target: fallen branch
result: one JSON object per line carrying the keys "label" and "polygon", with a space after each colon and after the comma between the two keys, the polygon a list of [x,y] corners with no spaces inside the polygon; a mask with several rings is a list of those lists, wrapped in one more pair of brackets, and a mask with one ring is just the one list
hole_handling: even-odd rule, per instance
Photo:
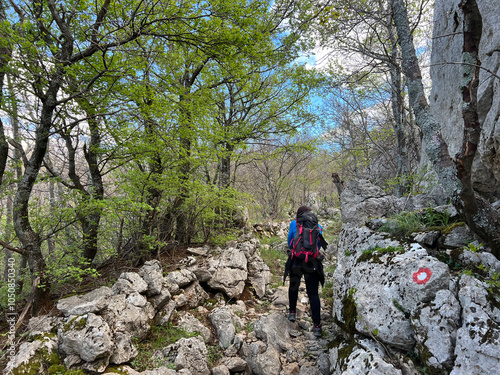
{"label": "fallen branch", "polygon": [[15,330],[17,331],[24,319],[31,306],[35,296],[35,292],[37,287],[40,282],[40,278],[38,275],[38,277],[34,279],[32,285],[30,295],[24,308],[15,326]]}

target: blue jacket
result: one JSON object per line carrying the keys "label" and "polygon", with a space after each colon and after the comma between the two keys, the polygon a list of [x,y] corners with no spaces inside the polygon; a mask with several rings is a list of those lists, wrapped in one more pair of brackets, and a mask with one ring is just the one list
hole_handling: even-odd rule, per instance
{"label": "blue jacket", "polygon": [[[293,247],[293,241],[295,237],[297,228],[297,225],[296,220],[293,220],[290,224],[289,229],[288,238],[287,240],[288,246],[291,250]],[[319,237],[318,240],[318,250],[321,246],[321,243]],[[320,231],[320,233],[322,233],[322,229],[321,225],[318,224]]]}

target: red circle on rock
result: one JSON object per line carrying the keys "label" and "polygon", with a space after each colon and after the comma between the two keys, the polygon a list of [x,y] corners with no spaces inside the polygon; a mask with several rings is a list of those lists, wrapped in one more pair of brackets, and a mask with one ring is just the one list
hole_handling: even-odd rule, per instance
{"label": "red circle on rock", "polygon": [[418,271],[413,274],[413,280],[418,284],[424,284],[428,282],[432,274],[431,270],[427,268],[420,268]]}

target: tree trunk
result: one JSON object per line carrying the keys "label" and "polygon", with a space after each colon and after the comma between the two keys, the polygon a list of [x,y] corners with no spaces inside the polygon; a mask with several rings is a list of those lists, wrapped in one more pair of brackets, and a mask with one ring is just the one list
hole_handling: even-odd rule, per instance
{"label": "tree trunk", "polygon": [[[49,179],[49,193],[50,211],[51,215],[54,215],[56,210],[55,187],[55,183],[53,179]],[[49,259],[54,256],[55,250],[55,242],[53,236],[50,236],[47,240],[48,251],[48,255]]]}
{"label": "tree trunk", "polygon": [[[7,196],[6,215],[6,227],[3,240],[4,239],[7,244],[10,240],[12,229],[12,200],[11,196]],[[9,265],[8,261],[12,256],[12,251],[5,249],[5,262],[4,275],[3,277],[6,282],[8,278]]]}
{"label": "tree trunk", "polygon": [[[99,155],[101,144],[101,138],[98,119],[96,118],[95,111],[87,110],[87,115],[90,115],[88,122],[91,135],[88,150],[84,150],[84,154],[89,167],[89,172],[91,177],[88,195],[89,200],[99,202],[103,200],[104,196],[104,189],[101,171],[99,168]],[[83,231],[83,238],[84,244],[83,257],[90,262],[94,260],[98,250],[98,234],[102,210],[100,207],[93,207],[91,211],[82,223]]]}
{"label": "tree trunk", "polygon": [[[402,50],[403,68],[408,79],[409,94],[410,104],[414,112],[417,124],[421,127],[427,154],[432,163],[439,180],[446,193],[451,197],[454,205],[464,218],[471,229],[486,242],[496,257],[500,259],[500,234],[498,230],[499,215],[488,202],[475,194],[472,188],[470,179],[473,158],[474,158],[481,127],[477,117],[477,110],[476,106],[479,62],[477,56],[481,30],[480,21],[480,16],[475,0],[463,0],[461,6],[464,12],[464,45],[463,49],[464,75],[467,81],[462,88],[464,100],[464,140],[462,151],[455,164],[449,154],[448,147],[441,134],[439,125],[432,116],[423,88],[420,69],[416,55],[408,20],[408,15],[403,0],[394,0],[394,21],[398,32],[400,45]],[[475,67],[471,69],[471,60]]]}
{"label": "tree trunk", "polygon": [[33,309],[34,315],[43,312],[50,304],[50,286],[49,281],[45,273],[45,264],[41,250],[41,241],[39,235],[31,228],[29,217],[29,199],[41,166],[47,147],[52,115],[55,105],[55,99],[59,86],[56,80],[52,83],[50,92],[53,94],[47,98],[43,106],[40,125],[36,133],[36,138],[33,152],[24,174],[18,186],[14,201],[14,227],[17,235],[27,255],[32,278],[40,277],[40,287],[36,288],[33,304]]}
{"label": "tree trunk", "polygon": [[[18,186],[14,201],[14,229],[27,255],[32,279],[39,278],[40,282],[34,293],[32,309],[34,316],[43,313],[50,305],[50,283],[46,273],[46,268],[41,249],[41,239],[31,226],[29,216],[29,200],[47,150],[50,132],[52,125],[52,116],[57,104],[57,97],[64,74],[64,68],[62,63],[57,63],[49,80],[46,92],[41,99],[42,105],[39,124],[35,134],[35,138],[31,156],[25,168],[24,174]],[[73,48],[73,40],[66,35],[63,39],[60,56],[60,61],[69,61]]]}
{"label": "tree trunk", "polygon": [[219,188],[224,189],[229,187],[231,183],[231,156],[234,150],[234,148],[229,142],[225,142],[224,147],[224,153],[220,160],[219,177]]}
{"label": "tree trunk", "polygon": [[191,174],[191,172],[192,123],[189,94],[194,83],[204,67],[205,62],[196,67],[192,73],[187,69],[180,81],[183,92],[179,97],[179,101],[181,105],[181,115],[180,125],[181,131],[179,131],[180,137],[180,149],[179,156],[180,160],[179,171],[179,178],[180,184],[179,193],[174,204],[173,213],[176,217],[175,234],[175,239],[181,244],[189,244],[192,234],[188,232],[188,216],[186,211],[183,206],[189,196],[188,185]]}
{"label": "tree trunk", "polygon": [[397,154],[397,175],[400,179],[396,187],[396,192],[397,196],[401,196],[408,192],[408,185],[405,181],[408,176],[408,159],[406,142],[407,138],[404,129],[403,116],[402,83],[401,70],[399,64],[399,51],[390,13],[389,11],[387,25],[392,49],[390,70],[391,80],[391,107],[394,120],[393,127],[395,135]]}
{"label": "tree trunk", "polygon": [[[0,46],[0,105],[3,105],[4,98],[3,91],[4,81],[6,69],[12,53],[12,47],[6,43],[10,39],[2,35],[0,35],[2,42]],[[8,153],[9,147],[5,135],[3,120],[0,117],[0,186],[1,186],[3,178],[7,163]],[[6,19],[6,15],[5,11],[4,2],[0,0],[0,22],[4,22]]]}

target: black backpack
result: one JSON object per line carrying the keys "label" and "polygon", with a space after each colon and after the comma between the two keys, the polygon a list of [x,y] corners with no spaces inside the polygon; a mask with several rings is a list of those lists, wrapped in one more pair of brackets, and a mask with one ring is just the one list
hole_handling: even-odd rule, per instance
{"label": "black backpack", "polygon": [[318,237],[321,236],[317,217],[312,211],[307,211],[298,216],[296,222],[297,228],[293,243],[293,247],[291,257],[295,257],[301,260],[305,260],[307,262],[312,256],[312,259],[316,258],[319,254]]}

